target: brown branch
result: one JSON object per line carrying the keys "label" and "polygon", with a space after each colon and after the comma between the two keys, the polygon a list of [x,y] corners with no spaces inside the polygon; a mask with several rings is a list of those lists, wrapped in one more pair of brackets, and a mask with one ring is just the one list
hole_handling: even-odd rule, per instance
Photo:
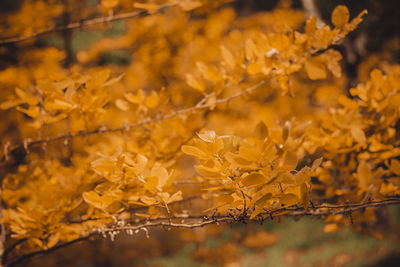
{"label": "brown branch", "polygon": [[[149,228],[155,228],[159,227],[188,229],[199,228],[212,224],[227,223],[238,223],[252,221],[257,222],[259,219],[250,220],[250,215],[244,214],[244,216],[214,215],[212,217],[204,216],[190,216],[186,217],[182,216],[164,217],[152,219],[148,219],[122,226],[113,226],[102,228],[92,232],[86,236],[61,244],[60,244],[48,249],[35,251],[18,257],[6,265],[8,266],[12,266],[34,256],[46,254],[53,251],[90,238],[90,237],[109,234],[113,236],[124,231],[130,234],[137,233],[137,231],[143,230],[147,232]],[[328,204],[319,205],[305,209],[301,207],[292,207],[284,208],[260,214],[263,218],[267,218],[270,216],[279,217],[302,216],[314,216],[319,217],[332,214],[347,214],[351,212],[364,209],[368,207],[379,207],[391,205],[396,205],[400,204],[400,196],[394,197],[383,200],[363,202],[359,203],[334,205],[326,205]],[[282,212],[288,212],[283,214]]]}
{"label": "brown branch", "polygon": [[0,162],[6,161],[9,155],[12,155],[19,151],[29,151],[32,147],[34,145],[49,143],[62,140],[99,134],[119,132],[126,132],[138,127],[141,127],[152,123],[169,119],[173,118],[177,116],[198,111],[196,110],[206,109],[219,104],[225,103],[251,92],[265,84],[266,80],[262,80],[256,84],[238,93],[225,98],[219,99],[212,103],[206,103],[179,110],[163,116],[149,117],[145,118],[138,122],[130,124],[126,124],[122,126],[114,128],[107,128],[103,126],[97,129],[89,131],[79,131],[74,133],[64,134],[52,137],[43,138],[43,139],[25,141],[23,144],[18,144],[11,147],[7,150],[0,160]]}
{"label": "brown branch", "polygon": [[115,21],[124,20],[130,19],[138,17],[145,16],[159,12],[166,8],[178,5],[178,3],[168,3],[161,5],[159,5],[157,9],[151,11],[143,10],[132,12],[115,15],[110,15],[105,17],[101,17],[90,19],[84,19],[77,22],[72,23],[65,25],[60,26],[51,28],[40,32],[35,33],[31,35],[23,36],[12,37],[8,38],[0,39],[0,45],[4,45],[8,44],[21,42],[27,40],[35,38],[52,33],[66,31],[76,29],[82,29],[86,27],[101,24],[103,24]]}

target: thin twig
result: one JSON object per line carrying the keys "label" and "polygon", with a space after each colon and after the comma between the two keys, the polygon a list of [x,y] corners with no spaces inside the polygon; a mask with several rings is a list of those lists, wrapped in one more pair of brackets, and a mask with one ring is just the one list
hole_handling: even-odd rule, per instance
{"label": "thin twig", "polygon": [[24,143],[24,145],[18,144],[10,147],[2,157],[0,161],[1,162],[5,161],[8,156],[12,154],[16,151],[23,149],[30,149],[34,145],[53,142],[63,140],[67,138],[72,139],[72,138],[88,136],[99,134],[111,133],[123,131],[129,131],[135,128],[150,124],[156,122],[165,120],[173,118],[177,116],[185,114],[194,112],[198,110],[209,108],[218,104],[227,102],[251,92],[265,84],[266,80],[262,80],[256,84],[238,93],[225,98],[219,99],[214,102],[210,103],[205,103],[200,105],[196,105],[191,107],[172,112],[163,116],[149,117],[143,119],[138,122],[130,124],[126,124],[120,127],[112,128],[100,127],[94,130],[88,131],[80,131],[73,133],[59,135],[57,136],[44,138],[36,140],[32,140]]}
{"label": "thin twig", "polygon": [[0,39],[0,45],[4,45],[8,44],[21,42],[27,40],[35,38],[52,33],[59,32],[76,29],[81,29],[90,26],[107,23],[115,21],[124,20],[130,19],[138,17],[145,16],[159,12],[166,8],[178,5],[178,3],[166,3],[159,6],[150,13],[147,10],[143,10],[132,12],[115,15],[110,15],[105,17],[101,17],[90,19],[84,19],[77,22],[72,23],[52,28],[26,36],[20,36]]}
{"label": "thin twig", "polygon": [[[87,239],[94,236],[104,235],[109,232],[113,234],[125,231],[132,233],[137,230],[160,227],[189,229],[198,228],[213,224],[218,224],[222,222],[235,223],[250,221],[257,221],[258,219],[250,220],[250,214],[239,220],[235,216],[223,215],[213,215],[211,218],[203,215],[201,216],[189,216],[184,218],[180,216],[156,218],[152,219],[148,219],[135,223],[122,226],[113,226],[99,229],[85,236],[66,243],[60,244],[48,249],[35,251],[18,257],[6,265],[8,266],[12,266],[34,256],[46,254],[56,250]],[[300,207],[294,207],[284,208],[260,214],[264,218],[274,215],[274,217],[303,216],[314,216],[319,217],[331,214],[344,214],[369,207],[377,207],[400,204],[400,196],[399,196],[382,200],[358,203],[338,205],[319,205],[305,209]],[[182,223],[182,219],[185,219],[186,223]],[[283,214],[284,210],[289,212]]]}

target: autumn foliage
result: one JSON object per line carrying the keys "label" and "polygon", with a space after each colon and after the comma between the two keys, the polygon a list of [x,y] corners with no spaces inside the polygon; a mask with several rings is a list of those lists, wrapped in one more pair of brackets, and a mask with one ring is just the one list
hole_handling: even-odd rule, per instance
{"label": "autumn foliage", "polygon": [[[346,6],[339,5],[333,10],[329,24],[319,25],[316,17],[307,17],[303,11],[291,8],[289,1],[281,1],[273,11],[239,14],[228,1],[189,0],[149,1],[103,0],[96,4],[71,0],[25,1],[19,7],[1,18],[0,125],[2,134],[1,193],[3,264],[13,263],[26,256],[97,236],[114,237],[122,232],[132,235],[159,226],[170,228],[195,228],[210,224],[259,222],[282,216],[316,216],[325,220],[324,232],[335,232],[347,227],[382,238],[374,226],[378,221],[378,206],[400,203],[400,66],[383,59],[376,64],[369,57],[359,66],[356,86],[349,85],[347,73],[342,69],[342,55],[337,48],[349,34],[357,28],[368,13],[350,14]],[[102,38],[77,51],[72,45],[73,33],[105,32],[117,26],[116,22],[124,24],[124,32],[118,36]],[[106,64],[105,59],[110,51],[123,51],[127,56],[126,62]],[[63,44],[57,48],[48,39],[55,34]],[[190,210],[184,205],[191,201]]]}

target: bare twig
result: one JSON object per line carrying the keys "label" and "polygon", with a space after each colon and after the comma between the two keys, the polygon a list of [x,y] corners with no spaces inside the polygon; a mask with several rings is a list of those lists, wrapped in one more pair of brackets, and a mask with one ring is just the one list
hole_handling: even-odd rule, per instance
{"label": "bare twig", "polygon": [[[111,14],[111,15],[105,17],[101,17],[90,19],[84,19],[78,22],[71,23],[69,24],[51,28],[49,29],[26,36],[10,37],[11,38],[0,39],[0,45],[3,45],[12,43],[16,43],[35,38],[52,33],[66,31],[74,29],[80,29],[95,25],[108,23],[114,21],[131,19],[133,18],[150,15],[150,13],[146,10],[141,10],[139,11],[132,12],[115,15]],[[178,3],[167,3],[165,4],[159,5],[157,9],[152,10],[151,14],[154,14],[155,12],[159,12],[166,8],[178,5]]]}
{"label": "bare twig", "polygon": [[[178,216],[147,219],[136,223],[118,226],[112,226],[96,230],[86,236],[61,244],[60,244],[48,249],[35,251],[18,257],[6,265],[8,266],[12,266],[34,256],[46,254],[53,251],[90,238],[94,236],[103,235],[109,233],[113,235],[125,231],[131,233],[133,233],[138,230],[152,228],[163,227],[189,229],[198,228],[213,224],[218,224],[223,222],[232,223],[237,223],[250,221],[250,215],[246,215],[238,217],[226,215],[214,215],[212,217],[204,216],[190,216],[184,217]],[[399,196],[383,200],[363,202],[359,203],[335,205],[319,205],[305,209],[301,207],[290,207],[262,213],[261,215],[263,218],[274,217],[303,216],[314,216],[318,217],[333,214],[345,214],[370,207],[379,207],[400,204],[400,196]],[[251,221],[256,221],[259,219],[254,219]],[[182,221],[183,218],[185,222]]]}

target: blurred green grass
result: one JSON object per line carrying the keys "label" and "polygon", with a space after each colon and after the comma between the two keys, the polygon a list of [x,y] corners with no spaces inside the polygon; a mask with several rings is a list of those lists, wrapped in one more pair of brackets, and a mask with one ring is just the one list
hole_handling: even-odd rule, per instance
{"label": "blurred green grass", "polygon": [[[344,266],[348,267],[363,266],[383,266],[379,263],[389,257],[400,254],[400,243],[398,239],[400,231],[398,226],[400,211],[400,207],[389,207],[390,222],[386,222],[391,226],[384,240],[378,240],[373,237],[346,229],[337,233],[329,234],[323,233],[323,221],[306,217],[296,222],[289,218],[280,223],[276,222],[270,222],[255,226],[257,230],[265,230],[279,235],[279,239],[276,244],[256,252],[239,244],[241,254],[240,261],[240,266],[246,267],[271,266],[277,267],[300,266]],[[163,266],[167,267],[178,266],[214,266],[194,261],[191,257],[191,253],[196,249],[196,243],[188,243],[174,255],[150,259],[145,261],[141,261],[141,266]],[[245,226],[229,228],[218,237],[208,237],[204,246],[212,248],[217,247],[227,242],[234,242],[234,231],[246,232]],[[398,262],[388,258],[384,266],[395,266]]]}

